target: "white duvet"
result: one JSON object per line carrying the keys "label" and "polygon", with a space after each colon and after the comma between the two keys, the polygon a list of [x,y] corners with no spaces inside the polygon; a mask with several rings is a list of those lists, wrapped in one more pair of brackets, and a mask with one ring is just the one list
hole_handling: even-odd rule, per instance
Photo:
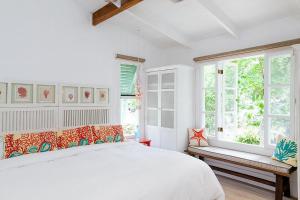
{"label": "white duvet", "polygon": [[212,170],[203,162],[195,158],[185,155],[181,153],[146,147],[135,142],[93,145],[37,154],[33,154],[0,161],[0,199],[3,200],[224,200],[224,195],[222,188]]}

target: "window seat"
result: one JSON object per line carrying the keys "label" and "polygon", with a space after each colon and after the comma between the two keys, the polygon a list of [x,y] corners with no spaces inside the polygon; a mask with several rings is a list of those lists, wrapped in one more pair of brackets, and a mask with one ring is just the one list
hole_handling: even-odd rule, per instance
{"label": "window seat", "polygon": [[208,146],[210,147],[197,147],[189,146],[187,152],[190,155],[199,157],[202,161],[205,158],[209,158],[213,160],[217,160],[230,163],[263,171],[272,173],[276,175],[276,183],[248,175],[217,167],[211,166],[214,170],[220,171],[224,173],[228,173],[232,175],[237,176],[255,181],[272,186],[274,186],[276,190],[275,195],[275,200],[282,200],[283,194],[288,197],[290,196],[290,192],[289,179],[290,174],[297,169],[291,166],[274,160],[270,157],[249,153],[242,152],[216,147]]}

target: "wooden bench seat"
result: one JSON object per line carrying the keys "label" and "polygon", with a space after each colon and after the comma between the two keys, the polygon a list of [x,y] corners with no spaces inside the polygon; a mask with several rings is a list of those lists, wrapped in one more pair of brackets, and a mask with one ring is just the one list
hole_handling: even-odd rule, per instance
{"label": "wooden bench seat", "polygon": [[231,150],[222,148],[209,146],[210,147],[197,147],[189,146],[187,152],[191,155],[195,156],[199,156],[200,159],[209,158],[213,160],[217,160],[238,165],[272,173],[276,175],[276,180],[277,181],[273,182],[259,178],[225,169],[218,167],[210,166],[215,170],[219,171],[244,178],[245,178],[275,187],[275,200],[282,200],[283,194],[288,197],[290,196],[290,191],[289,178],[290,174],[296,170],[296,168],[286,164],[276,161],[269,157],[265,156],[248,153]]}

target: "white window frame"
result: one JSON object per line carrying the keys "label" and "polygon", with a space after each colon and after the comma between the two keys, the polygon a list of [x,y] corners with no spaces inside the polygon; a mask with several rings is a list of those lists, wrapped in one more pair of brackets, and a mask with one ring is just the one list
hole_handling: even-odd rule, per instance
{"label": "white window frame", "polygon": [[[141,64],[137,62],[124,60],[116,60],[116,64],[118,68],[118,79],[119,83],[118,88],[118,92],[120,99],[118,105],[118,111],[119,115],[118,120],[119,118],[119,124],[121,124],[121,99],[134,99],[136,98],[135,96],[129,97],[131,96],[121,96],[120,83],[121,65],[134,65],[138,68],[140,68],[138,71],[137,69],[137,73],[141,70]],[[141,102],[142,106],[141,104],[142,108],[139,111],[139,128],[142,133],[144,132],[144,127],[140,126],[145,123],[144,122],[142,118],[143,114],[144,116],[143,102]],[[125,138],[128,139],[133,139],[136,137],[133,135],[125,135]]]}
{"label": "white window frame", "polygon": [[234,59],[242,58],[246,57],[263,55],[265,57],[264,74],[264,90],[265,88],[264,97],[265,102],[264,123],[264,132],[263,145],[257,145],[243,144],[231,141],[220,140],[219,136],[218,127],[222,127],[221,115],[223,114],[221,111],[224,106],[222,105],[223,101],[222,90],[220,86],[223,82],[222,77],[216,72],[216,92],[217,90],[216,99],[216,131],[215,136],[208,136],[209,141],[210,145],[215,146],[257,154],[271,156],[276,146],[268,144],[269,138],[269,134],[270,126],[266,126],[268,119],[265,115],[269,113],[269,107],[268,102],[270,101],[269,96],[269,89],[267,84],[270,79],[271,74],[269,69],[270,67],[268,61],[270,56],[286,54],[291,54],[293,62],[292,61],[291,72],[292,73],[291,80],[291,104],[290,115],[291,131],[295,130],[295,115],[294,111],[295,103],[295,93],[294,88],[295,78],[293,75],[294,67],[295,65],[293,52],[294,51],[290,48],[271,51],[259,52],[231,57],[220,60],[216,60],[208,62],[199,63],[195,70],[197,70],[196,75],[196,99],[199,106],[195,106],[198,108],[196,116],[196,125],[199,127],[205,127],[205,122],[204,115],[205,117],[204,96],[203,90],[204,88],[204,66],[211,65],[217,66],[215,70],[223,68],[224,61]]}

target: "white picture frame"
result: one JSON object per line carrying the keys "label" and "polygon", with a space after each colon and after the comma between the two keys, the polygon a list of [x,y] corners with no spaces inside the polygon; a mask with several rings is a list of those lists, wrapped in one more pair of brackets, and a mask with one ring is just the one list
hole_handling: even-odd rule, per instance
{"label": "white picture frame", "polygon": [[39,103],[46,103],[55,104],[56,100],[56,86],[54,85],[45,85],[37,84],[37,89],[36,102]]}
{"label": "white picture frame", "polygon": [[0,83],[0,104],[6,104],[7,102],[7,90],[8,86],[7,88],[8,84],[6,83]]}
{"label": "white picture frame", "polygon": [[78,87],[74,86],[63,86],[62,89],[62,103],[69,104],[74,104],[78,103]]}
{"label": "white picture frame", "polygon": [[109,104],[109,88],[96,88],[96,103],[101,105],[108,106]]}
{"label": "white picture frame", "polygon": [[94,88],[90,87],[81,87],[80,90],[80,102],[83,103],[88,103],[93,104],[94,102]]}
{"label": "white picture frame", "polygon": [[14,104],[24,104],[33,103],[33,84],[13,83],[11,85],[11,103]]}

